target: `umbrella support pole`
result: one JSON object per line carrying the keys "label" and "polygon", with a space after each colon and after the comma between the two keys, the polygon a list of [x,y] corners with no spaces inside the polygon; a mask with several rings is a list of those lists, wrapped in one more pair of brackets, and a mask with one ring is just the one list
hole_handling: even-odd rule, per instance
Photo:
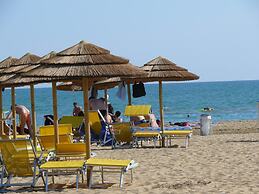
{"label": "umbrella support pole", "polygon": [[132,105],[131,96],[130,84],[128,81],[127,86],[128,100],[128,105]]}
{"label": "umbrella support pole", "polygon": [[54,80],[52,83],[52,88],[53,104],[53,111],[54,123],[54,127],[55,143],[55,149],[56,147],[59,142],[59,138],[58,123],[57,108],[57,96],[56,83]]}
{"label": "umbrella support pole", "polygon": [[17,135],[16,119],[16,115],[15,104],[15,87],[11,87],[11,96],[12,100],[11,98],[12,104],[12,113],[13,119],[12,123],[13,127],[13,138],[16,139]]}
{"label": "umbrella support pole", "polygon": [[[89,108],[88,90],[88,84],[89,86],[88,79],[89,78],[83,78],[82,81],[83,88],[84,106],[84,113],[85,131],[85,135],[86,153],[86,160],[90,158],[91,153],[91,149],[90,144],[91,146],[90,128],[88,112]],[[87,170],[87,184],[88,188],[90,184],[90,177],[91,171],[88,167]]]}
{"label": "umbrella support pole", "polygon": [[[160,120],[161,120],[160,122],[160,126],[162,134],[165,132],[164,131],[164,117],[163,113],[164,115],[163,108],[163,103],[162,88],[162,81],[159,81],[159,97],[160,113]],[[162,147],[165,147],[165,137],[162,135]]]}
{"label": "umbrella support pole", "polygon": [[2,106],[3,108],[2,103],[2,87],[0,87],[0,114],[1,118],[0,123],[0,135],[4,135],[4,131],[3,120],[3,110]]}
{"label": "umbrella support pole", "polygon": [[[37,147],[36,134],[36,124],[35,109],[35,95],[34,86],[32,83],[30,86],[31,105],[31,109],[32,115],[31,113],[32,119],[32,131],[30,131],[30,135],[32,136],[33,142],[35,148]],[[29,129],[29,126],[28,127]]]}

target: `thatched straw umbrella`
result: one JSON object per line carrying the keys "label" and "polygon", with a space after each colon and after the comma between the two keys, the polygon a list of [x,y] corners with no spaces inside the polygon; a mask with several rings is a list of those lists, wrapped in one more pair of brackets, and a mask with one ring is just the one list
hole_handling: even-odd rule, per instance
{"label": "thatched straw umbrella", "polygon": [[[0,77],[0,119],[1,117],[0,124],[0,135],[3,135],[4,133],[3,120],[2,115],[3,117],[2,96],[2,84],[1,86],[2,81],[4,81],[10,78],[11,77],[13,76],[11,75],[5,75]],[[0,62],[0,72],[3,71],[4,71],[4,69],[9,67],[11,65],[15,63],[18,59],[11,57],[9,57]]]}
{"label": "thatched straw umbrella", "polygon": [[35,147],[37,145],[36,136],[36,114],[35,110],[34,85],[35,84],[43,82],[46,82],[46,79],[36,78],[25,78],[21,76],[21,74],[30,70],[37,67],[42,60],[45,60],[54,56],[56,52],[51,52],[41,58],[35,55],[29,54],[28,53],[21,58],[21,62],[19,64],[19,60],[13,65],[12,65],[4,71],[5,74],[10,75],[11,75],[11,78],[1,83],[5,87],[14,87],[21,86],[30,85],[31,109],[32,121],[32,136]]}
{"label": "thatched straw umbrella", "polygon": [[[88,112],[88,95],[89,81],[96,81],[107,77],[130,76],[145,74],[142,70],[130,64],[129,61],[123,58],[110,54],[110,51],[92,44],[81,41],[81,42],[65,50],[60,52],[54,57],[48,60],[42,61],[40,66],[24,74],[24,76],[30,76],[37,77],[41,74],[41,77],[49,78],[53,78],[61,80],[71,80],[80,79],[82,82],[84,98],[84,105],[86,133],[86,159],[90,158],[90,132]],[[56,106],[57,102],[56,95],[56,81],[52,82],[53,93],[53,97],[54,123],[56,138],[56,143],[58,143],[57,116],[57,110]]]}
{"label": "thatched straw umbrella", "polygon": [[[160,56],[150,61],[140,68],[149,73],[141,80],[150,82],[151,81],[158,81],[159,83],[159,95],[160,113],[161,127],[161,131],[164,132],[164,125],[163,108],[162,87],[162,81],[177,81],[196,80],[200,77],[192,73],[188,72],[188,70],[184,68],[178,66],[174,63],[167,59]],[[165,146],[165,143],[163,139],[163,144],[161,145]]]}
{"label": "thatched straw umbrella", "polygon": [[[9,79],[16,75],[14,73],[22,69],[28,65],[29,64],[37,61],[41,58],[39,56],[28,53],[16,61],[8,67],[4,69],[4,70],[0,72],[1,76],[5,77],[6,76],[10,76],[10,78]],[[13,120],[12,125],[13,123],[13,133],[14,139],[15,139],[17,135],[16,126],[16,119],[15,102],[15,87],[13,86],[11,86],[12,106],[12,110]],[[4,85],[3,82],[1,83],[2,87]]]}

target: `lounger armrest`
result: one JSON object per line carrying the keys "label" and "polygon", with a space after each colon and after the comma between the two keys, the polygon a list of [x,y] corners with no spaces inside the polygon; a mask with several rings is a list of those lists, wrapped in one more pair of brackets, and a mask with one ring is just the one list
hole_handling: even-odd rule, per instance
{"label": "lounger armrest", "polygon": [[132,160],[126,168],[125,171],[127,171],[135,168],[138,167],[139,164],[133,160]]}

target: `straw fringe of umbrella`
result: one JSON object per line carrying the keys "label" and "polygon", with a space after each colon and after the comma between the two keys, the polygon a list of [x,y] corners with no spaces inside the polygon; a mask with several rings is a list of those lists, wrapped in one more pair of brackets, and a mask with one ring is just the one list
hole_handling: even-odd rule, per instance
{"label": "straw fringe of umbrella", "polygon": [[[39,66],[40,62],[43,60],[45,60],[54,56],[55,56],[56,53],[53,51],[48,54],[44,56],[41,58],[35,55],[28,53],[25,55],[14,64],[10,66],[10,67],[3,70],[3,72],[0,72],[0,75],[2,74],[2,76],[0,76],[0,78],[2,77],[7,74],[10,76],[9,79],[5,79],[1,84],[6,87],[11,86],[22,86],[30,84],[36,84],[44,82],[47,82],[46,78],[43,79],[39,77],[38,78],[26,77],[22,77],[21,74],[29,71]],[[28,64],[25,64],[25,62],[28,62]],[[49,82],[51,82],[51,79],[49,79]],[[31,62],[30,60],[31,58]]]}
{"label": "straw fringe of umbrella", "polygon": [[60,79],[64,78],[69,79],[78,79],[83,77],[87,77],[96,80],[100,77],[108,77],[124,76],[143,75],[143,71],[129,63],[130,62],[126,59],[113,55],[107,50],[92,44],[82,41],[76,45],[65,50],[59,53],[54,57],[50,59],[42,61],[39,67],[24,74],[24,76],[37,77],[41,74],[41,77],[54,77]]}

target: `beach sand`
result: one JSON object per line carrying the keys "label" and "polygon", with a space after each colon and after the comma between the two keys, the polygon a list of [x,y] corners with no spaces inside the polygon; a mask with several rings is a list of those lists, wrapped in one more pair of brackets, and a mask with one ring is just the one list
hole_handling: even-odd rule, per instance
{"label": "beach sand", "polygon": [[[205,136],[193,135],[188,148],[181,148],[184,143],[184,139],[175,140],[172,144],[180,145],[169,148],[153,148],[151,143],[149,148],[127,149],[118,149],[114,150],[97,148],[93,150],[99,157],[121,159],[133,159],[139,163],[139,165],[134,172],[134,180],[132,184],[129,183],[130,179],[130,173],[126,173],[124,189],[120,189],[118,184],[119,180],[119,174],[109,174],[105,175],[105,181],[108,188],[104,189],[85,189],[85,184],[81,184],[78,193],[146,193],[219,193],[259,193],[259,134],[255,127],[256,121],[243,121],[241,122],[222,122],[213,127],[215,131],[214,135]],[[60,176],[55,178],[57,183],[63,183],[67,182],[71,183],[75,183],[75,176]],[[76,189],[72,188],[62,187],[58,193],[75,193]],[[36,186],[37,193],[44,193],[43,187],[37,187],[43,184],[41,179]],[[94,183],[100,183],[101,181],[99,174],[95,173],[94,179]],[[58,184],[57,187],[62,185]]]}

